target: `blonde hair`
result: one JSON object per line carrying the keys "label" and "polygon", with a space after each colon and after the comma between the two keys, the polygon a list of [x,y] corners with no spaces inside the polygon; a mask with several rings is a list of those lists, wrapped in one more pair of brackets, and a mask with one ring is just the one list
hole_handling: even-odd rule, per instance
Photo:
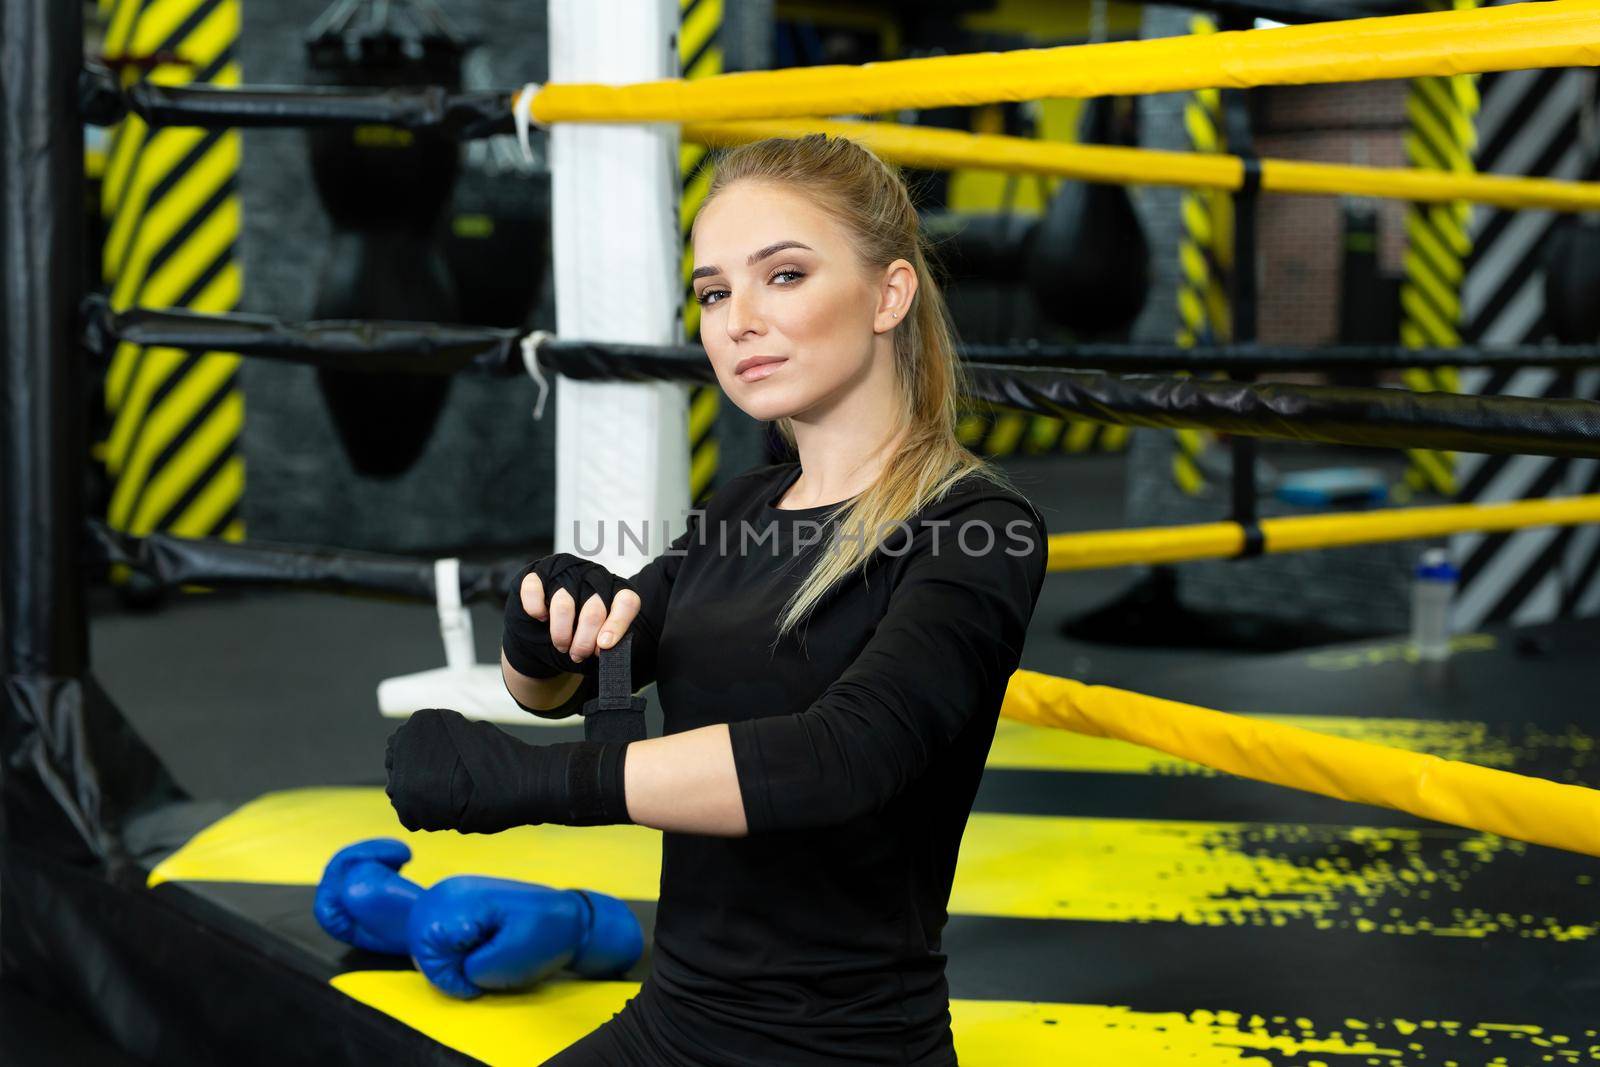
{"label": "blonde hair", "polygon": [[[756,181],[794,188],[843,226],[864,269],[882,271],[899,258],[910,262],[919,281],[908,316],[892,330],[899,399],[893,428],[885,440],[906,432],[873,484],[839,511],[822,555],[779,614],[778,638],[794,629],[834,585],[860,567],[896,528],[971,472],[1014,490],[1005,472],[962,446],[956,431],[960,400],[970,381],[956,349],[956,336],[943,296],[930,268],[932,256],[905,181],[898,170],[852,140],[817,133],[794,138],[771,137],[718,152],[712,159],[713,175],[702,209],[736,181]],[[797,447],[791,419],[777,419],[778,430],[793,451]],[[839,530],[861,531],[859,536],[839,537]]]}

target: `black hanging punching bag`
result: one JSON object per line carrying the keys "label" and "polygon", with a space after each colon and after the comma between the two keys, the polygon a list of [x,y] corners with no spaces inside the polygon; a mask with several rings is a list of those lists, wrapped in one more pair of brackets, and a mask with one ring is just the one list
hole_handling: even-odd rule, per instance
{"label": "black hanging punching bag", "polygon": [[[459,322],[458,302],[442,250],[442,221],[459,169],[459,145],[443,135],[382,126],[311,129],[307,134],[315,186],[333,224],[328,251],[316,287],[314,318],[373,318],[437,322]],[[351,87],[439,85],[458,90],[466,45],[428,0],[340,0],[319,19],[306,38],[308,66],[315,83]],[[344,448],[358,472],[375,477],[395,477],[409,469],[426,448],[451,385],[448,377],[319,370],[319,382]]]}
{"label": "black hanging punching bag", "polygon": [[962,215],[951,213],[930,214],[924,218],[924,231],[938,244],[945,271],[950,281],[1019,282],[1024,280],[1027,255],[1038,220],[1008,212]]}
{"label": "black hanging punching bag", "polygon": [[1580,345],[1600,344],[1600,222],[1594,216],[1568,216],[1560,218],[1547,242],[1544,269],[1545,317],[1550,334],[1558,343]]}
{"label": "black hanging punching bag", "polygon": [[[1122,185],[1063,181],[1033,233],[1027,260],[1027,282],[1043,314],[1079,335],[1118,334],[1129,328],[1143,307],[1149,290],[1149,245],[1126,188]],[[1083,143],[1118,143],[1114,128],[1116,98],[1099,97],[1085,102]]]}

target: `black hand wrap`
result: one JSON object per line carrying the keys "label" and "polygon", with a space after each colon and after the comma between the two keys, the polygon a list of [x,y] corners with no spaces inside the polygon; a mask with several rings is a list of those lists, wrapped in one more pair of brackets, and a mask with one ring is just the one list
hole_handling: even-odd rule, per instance
{"label": "black hand wrap", "polygon": [[622,589],[634,589],[628,580],[617,576],[601,565],[568,553],[556,553],[532,563],[517,575],[507,599],[502,647],[510,667],[529,678],[548,679],[564,673],[578,673],[593,676],[597,669],[597,657],[591,655],[581,663],[574,662],[569,653],[560,651],[551,644],[549,622],[532,618],[522,607],[521,588],[528,574],[538,574],[543,587],[547,611],[554,594],[564,588],[573,599],[575,607],[574,622],[591,596],[598,594],[607,612],[611,610],[613,598]]}
{"label": "black hand wrap", "polygon": [[409,830],[457,830],[464,833],[495,833],[515,826],[548,823],[583,826],[629,823],[623,774],[627,745],[586,741],[530,746],[487,722],[470,721],[453,710],[427,709],[414,713],[388,740],[385,762],[388,778],[387,793],[402,825]]}

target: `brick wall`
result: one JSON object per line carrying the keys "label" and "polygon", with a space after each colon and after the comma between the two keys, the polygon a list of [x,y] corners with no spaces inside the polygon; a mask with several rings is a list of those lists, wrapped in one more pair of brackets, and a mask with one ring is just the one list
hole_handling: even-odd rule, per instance
{"label": "brick wall", "polygon": [[[1337,341],[1342,202],[1334,197],[1265,196],[1260,203],[1258,256],[1261,274],[1259,336],[1263,343],[1329,344]],[[1388,167],[1405,166],[1403,143],[1407,82],[1393,81],[1343,85],[1296,86],[1252,90],[1253,118],[1258,154],[1263,157]],[[1404,203],[1388,200],[1378,202],[1381,269],[1386,273],[1399,273],[1404,251]]]}
{"label": "brick wall", "polygon": [[[1181,601],[1197,610],[1246,612],[1294,622],[1309,619],[1357,632],[1404,632],[1409,619],[1409,569],[1424,545],[1407,542],[1246,560],[1190,563],[1177,568]],[[1334,340],[1338,320],[1341,208],[1337,198],[1266,196],[1259,203],[1260,339],[1265,342],[1320,344]],[[1405,84],[1399,83],[1254,89],[1257,150],[1262,156],[1384,166],[1403,166]],[[1200,497],[1186,496],[1171,478],[1172,436],[1162,431],[1142,430],[1134,432],[1128,455],[1125,525],[1142,526],[1215,521],[1228,513],[1227,456],[1215,452],[1210,488]],[[1135,195],[1151,242],[1152,293],[1133,335],[1135,339],[1167,342],[1174,337],[1178,191],[1146,186]],[[1140,97],[1141,143],[1144,147],[1183,150],[1188,147],[1182,124],[1182,93]],[[1398,273],[1404,250],[1402,204],[1380,203],[1380,269]],[[1150,5],[1144,12],[1144,37],[1162,37],[1185,33],[1190,12]],[[1296,513],[1296,509],[1269,498],[1262,500],[1263,515]]]}

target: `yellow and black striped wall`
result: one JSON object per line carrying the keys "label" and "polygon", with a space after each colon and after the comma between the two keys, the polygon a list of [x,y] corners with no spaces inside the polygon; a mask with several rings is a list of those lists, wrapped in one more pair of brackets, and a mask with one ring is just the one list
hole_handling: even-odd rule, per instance
{"label": "yellow and black striped wall", "polygon": [[[1409,205],[1405,220],[1407,245],[1401,294],[1401,341],[1407,348],[1452,347],[1461,343],[1461,288],[1471,247],[1471,205],[1461,201]],[[1411,79],[1406,104],[1408,127],[1404,141],[1407,165],[1422,169],[1462,172],[1474,171],[1475,122],[1479,101],[1475,74]],[[1410,490],[1452,497],[1456,492],[1455,454],[1428,449],[1410,449],[1405,484]],[[1408,368],[1402,376],[1407,385],[1418,391],[1459,391],[1460,383],[1456,368]],[[1430,0],[1429,8],[1468,8],[1478,6],[1477,0]]]}
{"label": "yellow and black striped wall", "polygon": [[[239,445],[244,415],[235,354],[121,345],[114,354],[104,384],[110,431],[96,446],[111,484],[106,518],[111,526],[137,535],[162,530],[185,536],[243,538],[240,507],[246,473]],[[173,127],[153,130],[131,115],[113,130],[102,176],[107,235],[103,250],[104,278],[115,310],[138,306],[227,313],[239,305],[242,281],[238,254],[240,135],[236,132]],[[154,83],[236,85],[241,81],[235,54],[240,24],[240,0],[102,0],[106,56],[130,78],[144,76]]]}
{"label": "yellow and black striped wall", "polygon": [[[723,73],[723,52],[719,38],[723,20],[723,0],[680,0],[678,51],[682,78],[699,78]],[[689,239],[690,227],[709,186],[710,171],[702,166],[709,152],[705,146],[679,142],[681,275],[684,288],[683,323],[686,340],[698,339],[700,310],[689,287],[689,277],[694,265]],[[718,467],[719,451],[716,429],[721,397],[719,386],[694,386],[690,393],[690,500],[697,505],[704,502],[713,490]]]}
{"label": "yellow and black striped wall", "polygon": [[[1233,204],[1229,193],[1213,189],[1187,189],[1179,200],[1178,268],[1176,282],[1177,319],[1176,343],[1186,347],[1224,342],[1232,337],[1229,279],[1233,254]],[[1191,151],[1210,153],[1227,151],[1221,92],[1212,88],[1189,93],[1183,109],[1183,125]],[[1203,430],[1173,430],[1172,477],[1178,488],[1187,495],[1199,496],[1208,485],[1199,460],[1213,437]],[[1188,27],[1192,34],[1217,33],[1217,25],[1210,17],[1194,16]]]}

